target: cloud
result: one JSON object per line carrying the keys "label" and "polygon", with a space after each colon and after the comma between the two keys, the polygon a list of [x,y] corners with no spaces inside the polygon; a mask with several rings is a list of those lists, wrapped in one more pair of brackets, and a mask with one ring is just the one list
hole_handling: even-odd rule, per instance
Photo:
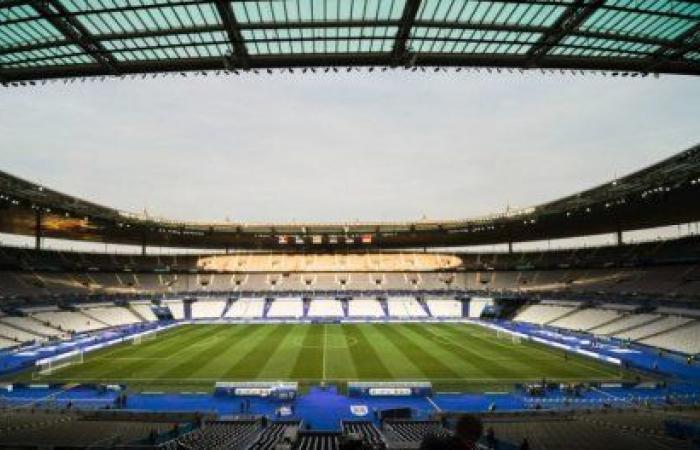
{"label": "cloud", "polygon": [[397,72],[253,76],[195,79],[165,79],[47,86],[34,89],[9,89],[0,93],[0,158],[2,169],[84,198],[131,211],[147,208],[151,213],[177,219],[261,221],[411,220],[426,215],[432,218],[459,218],[502,211],[507,204],[525,206],[555,199],[640,168],[698,143],[700,108],[700,86],[694,78],[666,77],[659,80],[535,75],[418,74]]}

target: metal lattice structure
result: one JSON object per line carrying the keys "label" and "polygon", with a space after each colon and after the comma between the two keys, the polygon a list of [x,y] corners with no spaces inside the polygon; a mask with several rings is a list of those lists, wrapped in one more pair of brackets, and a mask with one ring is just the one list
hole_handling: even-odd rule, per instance
{"label": "metal lattice structure", "polygon": [[691,0],[317,0],[0,0],[0,82],[78,77],[217,70],[236,73],[240,70],[357,67],[483,67],[496,68],[596,70],[641,73],[700,74],[700,0]]}

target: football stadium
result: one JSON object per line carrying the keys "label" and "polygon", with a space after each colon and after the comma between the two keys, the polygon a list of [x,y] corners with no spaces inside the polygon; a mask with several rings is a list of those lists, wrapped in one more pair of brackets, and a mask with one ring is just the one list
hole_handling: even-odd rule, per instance
{"label": "football stadium", "polygon": [[[700,3],[692,0],[44,0],[0,0],[0,156],[0,237],[0,448],[317,450],[380,449],[700,449],[700,120],[698,80],[700,73]],[[533,134],[514,137],[507,158],[488,160],[489,150],[445,116],[475,107],[482,123],[495,123],[494,141],[512,132],[488,102],[453,108],[434,89],[459,83],[497,83],[513,97],[521,95],[501,78],[530,77],[530,96],[504,99],[505,110],[548,146],[579,148],[586,139],[610,152],[576,156],[575,171],[557,174],[557,154],[525,150]],[[241,129],[225,126],[226,151],[240,150],[229,176],[219,176],[225,158],[207,149],[207,138],[220,139],[215,123],[243,121],[241,116],[214,117],[228,98],[249,108],[260,149],[280,144],[269,137],[278,133],[284,148],[348,145],[361,156],[343,155],[330,167],[318,154],[286,173],[284,157],[270,152],[261,171]],[[411,128],[438,126],[410,123],[421,106],[415,92],[401,94],[409,110],[374,101],[389,84],[431,91],[440,126],[458,131],[416,144],[420,154],[458,148],[447,163],[466,178],[441,176],[436,165],[405,161],[390,151],[379,189],[362,176],[383,165],[382,146],[413,155]],[[612,114],[634,127],[603,126],[593,118],[609,105],[601,90],[584,94],[601,102],[578,105],[566,88],[594,77],[596,89],[616,91],[612,103],[641,91],[660,106],[638,113],[684,120],[664,131],[645,129],[632,106]],[[439,197],[458,197],[446,219],[393,220],[397,198],[413,207],[431,187]],[[100,161],[99,151],[75,164],[80,141],[123,147],[124,158]],[[187,109],[177,90],[212,110],[193,110],[186,125],[175,119],[160,130],[146,116],[160,107],[165,123]],[[140,116],[136,99],[125,106],[120,95],[158,97],[161,83],[174,95]],[[312,215],[295,187],[307,182],[318,196],[332,201]],[[339,121],[319,122],[296,136],[281,124],[286,120],[319,120],[316,112]],[[176,212],[169,218],[125,208],[140,198],[157,199],[155,209]],[[265,195],[287,204],[274,213],[300,210],[304,220],[266,215]],[[401,123],[405,136],[374,123],[370,107]],[[303,90],[300,80],[319,90],[358,90],[328,107],[330,94]],[[234,197],[271,220],[236,218]],[[336,219],[354,214],[352,196],[381,220]],[[191,133],[187,154],[164,150],[181,133]],[[545,102],[552,111],[533,117],[513,105]],[[531,206],[500,208],[498,192],[508,192]],[[572,118],[543,133],[535,124],[551,115]],[[100,134],[101,119],[115,113],[116,138]],[[615,149],[625,154],[624,173],[611,174]],[[471,176],[479,189],[448,190]],[[210,210],[233,215],[221,221],[198,217]],[[501,170],[519,171],[529,183],[519,185]],[[81,116],[80,134],[62,131]],[[547,83],[556,83],[555,96],[542,101]],[[493,174],[466,173],[469,165],[488,168]],[[179,157],[188,173],[168,171]],[[464,214],[480,201],[488,212]],[[637,145],[617,146],[626,132]],[[674,134],[694,141],[679,148]],[[274,98],[270,106],[261,103],[267,89]],[[588,178],[589,167],[606,168]],[[674,97],[675,110],[661,98]],[[352,182],[344,187],[344,167]]]}

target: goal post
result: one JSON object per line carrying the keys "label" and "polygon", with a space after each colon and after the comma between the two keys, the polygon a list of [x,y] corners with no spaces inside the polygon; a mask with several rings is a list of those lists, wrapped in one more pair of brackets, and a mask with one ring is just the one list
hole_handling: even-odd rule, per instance
{"label": "goal post", "polygon": [[132,346],[133,345],[139,345],[144,342],[155,340],[157,337],[157,332],[153,332],[144,334],[139,334],[131,337]]}
{"label": "goal post", "polygon": [[38,371],[36,372],[40,375],[51,375],[57,370],[73,365],[84,363],[84,352],[81,350],[75,350],[59,356],[37,361]]}
{"label": "goal post", "polygon": [[521,344],[522,342],[522,337],[519,335],[511,333],[501,330],[497,330],[496,334],[498,339],[510,340],[513,344]]}

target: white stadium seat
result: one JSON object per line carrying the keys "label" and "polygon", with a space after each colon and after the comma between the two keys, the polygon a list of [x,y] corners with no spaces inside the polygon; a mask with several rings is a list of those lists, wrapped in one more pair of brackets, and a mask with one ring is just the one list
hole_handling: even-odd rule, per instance
{"label": "white stadium seat", "polygon": [[276,318],[300,318],[304,316],[303,302],[301,298],[279,298],[274,300],[268,312],[267,317]]}
{"label": "white stadium seat", "polygon": [[325,299],[321,298],[317,299],[316,298],[311,300],[308,312],[308,317],[343,317],[344,315],[342,304],[339,300],[333,299]]}
{"label": "white stadium seat", "polygon": [[349,317],[385,317],[385,313],[378,299],[372,298],[358,298],[348,301],[348,313]]}

